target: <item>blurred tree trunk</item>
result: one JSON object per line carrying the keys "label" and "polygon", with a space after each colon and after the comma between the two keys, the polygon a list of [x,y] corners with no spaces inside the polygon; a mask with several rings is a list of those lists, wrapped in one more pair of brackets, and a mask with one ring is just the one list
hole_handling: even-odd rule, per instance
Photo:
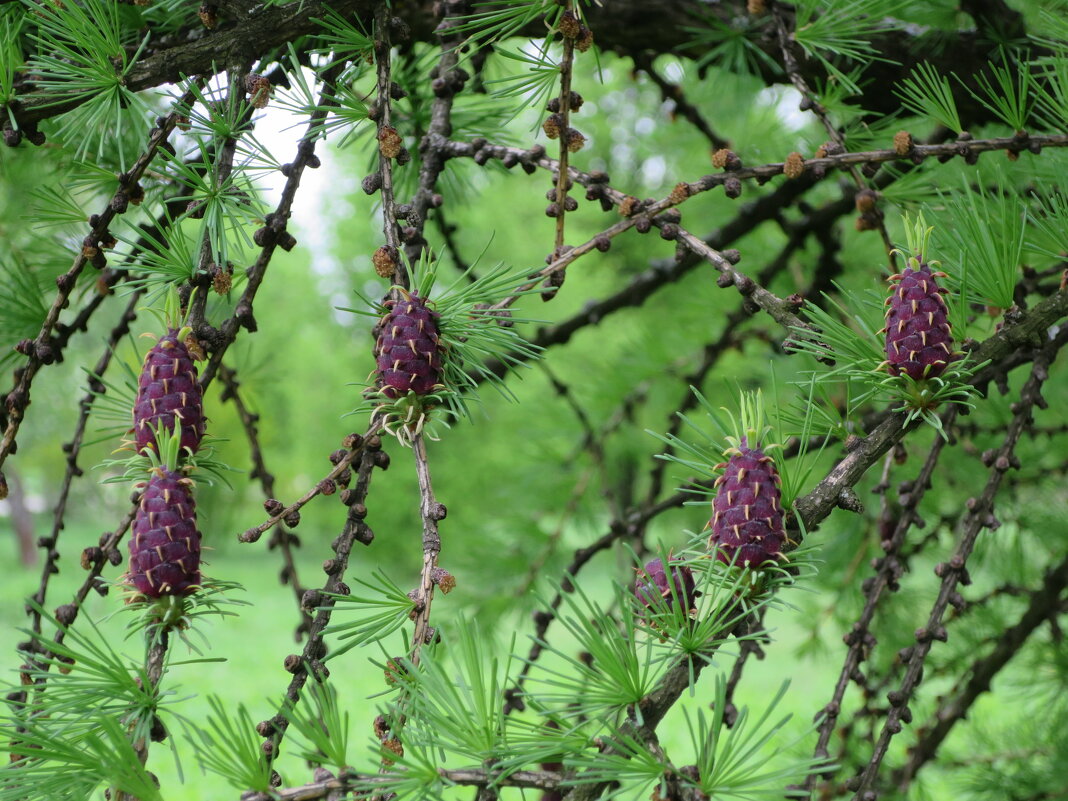
{"label": "blurred tree trunk", "polygon": [[25,503],[25,490],[17,472],[9,469],[7,473],[9,492],[7,500],[10,510],[12,525],[19,547],[20,561],[23,566],[33,566],[37,560],[36,550],[34,546],[34,536],[32,515]]}

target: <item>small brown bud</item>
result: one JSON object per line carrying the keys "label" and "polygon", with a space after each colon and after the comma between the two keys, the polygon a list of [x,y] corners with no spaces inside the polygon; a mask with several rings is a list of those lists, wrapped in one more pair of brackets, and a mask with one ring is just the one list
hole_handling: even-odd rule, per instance
{"label": "small brown bud", "polygon": [[838,142],[828,141],[823,144],[816,150],[815,154],[816,158],[822,158],[840,155],[846,151]]}
{"label": "small brown bud", "polygon": [[68,626],[73,623],[77,615],[78,611],[77,607],[73,604],[65,604],[56,608],[55,613],[55,618],[61,625]]}
{"label": "small brown bud", "polygon": [[588,52],[593,43],[594,39],[593,32],[586,25],[581,25],[579,33],[575,41],[575,49],[582,53]]}
{"label": "small brown bud", "polygon": [[857,211],[861,213],[871,212],[875,209],[878,197],[878,193],[870,189],[861,189],[855,196],[855,206]]}
{"label": "small brown bud", "polygon": [[455,577],[450,573],[442,568],[434,568],[431,574],[432,581],[439,587],[443,594],[448,594],[456,585]]}
{"label": "small brown bud", "polygon": [[385,716],[380,714],[376,716],[373,722],[373,729],[375,736],[382,740],[386,739],[390,729],[389,724]]}
{"label": "small brown bud", "polygon": [[712,163],[714,167],[727,170],[736,170],[742,168],[742,161],[734,152],[726,148],[722,148],[714,153],[712,157]]}
{"label": "small brown bud", "polygon": [[392,249],[388,246],[380,246],[374,253],[372,257],[372,261],[374,269],[377,275],[384,279],[388,279],[392,277],[396,269],[396,261]]}
{"label": "small brown bud", "polygon": [[687,198],[691,196],[691,190],[689,185],[685,182],[679,182],[673,189],[668,198],[670,203],[677,204],[684,202]]}
{"label": "small brown bud", "polygon": [[323,601],[322,593],[318,590],[306,590],[301,599],[301,609],[309,614],[317,610],[317,609]]}
{"label": "small brown bud", "polygon": [[572,128],[569,128],[567,134],[567,148],[569,152],[573,153],[577,152],[583,148],[586,142],[586,137],[576,129]]}
{"label": "small brown bud", "polygon": [[724,182],[724,191],[726,196],[731,199],[735,199],[741,196],[742,190],[742,185],[740,180],[736,177],[732,176]]}
{"label": "small brown bud", "polygon": [[200,6],[198,10],[198,15],[204,27],[210,30],[214,29],[218,23],[217,6],[205,3]]}
{"label": "small brown bud", "polygon": [[639,201],[636,197],[627,195],[619,205],[619,212],[622,216],[627,217],[631,216],[635,211],[639,205]]}
{"label": "small brown bud", "polygon": [[212,274],[212,287],[215,292],[220,295],[225,295],[229,293],[232,287],[232,268],[228,266],[224,269],[216,265],[212,265],[211,276]]}
{"label": "small brown bud", "polygon": [[752,16],[760,16],[766,12],[766,0],[747,0],[747,12]]}
{"label": "small brown bud", "polygon": [[382,179],[381,173],[376,172],[366,176],[362,181],[362,188],[366,195],[373,195],[381,187]]}
{"label": "small brown bud", "polygon": [[602,234],[594,238],[594,245],[599,252],[607,252],[611,246],[611,239],[607,236]]}
{"label": "small brown bud", "polygon": [[399,657],[390,658],[386,663],[384,673],[386,683],[390,685],[394,685],[406,675],[407,671]]}
{"label": "small brown bud", "polygon": [[565,38],[574,40],[578,38],[581,33],[582,24],[572,10],[565,10],[561,16],[558,25],[558,29]]}
{"label": "small brown bud", "polygon": [[385,158],[394,159],[398,156],[403,148],[403,140],[399,133],[391,126],[385,125],[380,128],[378,135],[380,152]]}
{"label": "small brown bud", "polygon": [[865,231],[876,230],[878,227],[878,221],[872,215],[865,213],[857,217],[855,221],[855,229],[862,232]]}
{"label": "small brown bud", "polygon": [[801,176],[804,171],[804,160],[800,153],[795,151],[788,156],[784,164],[783,173],[788,179],[795,179]]}
{"label": "small brown bud", "polygon": [[83,570],[90,570],[96,562],[103,559],[104,555],[103,550],[96,546],[90,546],[82,551],[80,563]]}
{"label": "small brown bud", "polygon": [[296,654],[290,654],[285,657],[283,665],[284,669],[291,674],[295,674],[300,671],[302,660],[300,656]]}
{"label": "small brown bud", "polygon": [[543,131],[549,139],[556,139],[560,136],[563,123],[562,117],[558,114],[552,114],[545,119],[542,125]]}
{"label": "small brown bud", "polygon": [[893,138],[893,142],[895,153],[900,156],[906,156],[914,149],[914,141],[912,135],[908,132],[903,130],[896,133]]}
{"label": "small brown bud", "polygon": [[267,106],[270,98],[271,84],[269,80],[264,76],[254,73],[247,76],[245,82],[245,88],[246,92],[249,96],[249,102],[255,109],[261,109]]}

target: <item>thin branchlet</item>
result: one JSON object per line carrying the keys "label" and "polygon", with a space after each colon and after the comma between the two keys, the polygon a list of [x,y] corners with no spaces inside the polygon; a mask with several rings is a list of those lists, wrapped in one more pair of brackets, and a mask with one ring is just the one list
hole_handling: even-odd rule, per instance
{"label": "thin branchlet", "polygon": [[[275,498],[274,475],[267,469],[259,434],[259,416],[249,409],[240,390],[240,384],[235,370],[223,365],[219,371],[219,377],[225,387],[220,400],[232,402],[237,412],[248,441],[250,458],[254,467],[249,476],[258,480],[267,499]],[[283,520],[297,509],[290,509],[276,525],[268,547],[277,547],[282,555],[284,583],[289,584],[294,593],[301,620],[297,630],[298,637],[309,629],[312,615],[300,605],[305,589],[300,582],[294,554],[293,538]],[[321,482],[315,486],[316,494],[321,494],[324,486]],[[325,481],[332,482],[343,473],[343,469],[333,478],[328,477]],[[346,468],[351,462],[351,451],[344,461]]]}
{"label": "thin branchlet", "polygon": [[118,189],[100,213],[92,218],[93,223],[70,267],[56,279],[58,291],[33,342],[33,347],[12,391],[8,396],[6,424],[0,443],[0,467],[11,453],[30,398],[31,383],[45,362],[42,358],[44,349],[50,348],[52,334],[57,325],[61,311],[65,308],[76,286],[77,279],[88,262],[111,237],[108,227],[121,207],[113,201],[122,194],[127,193],[136,185],[173,131],[180,115],[177,109],[188,105],[194,95],[187,91],[176,104],[175,109],[160,119],[160,124],[152,131],[145,149],[129,170],[121,176]]}
{"label": "thin branchlet", "polygon": [[1031,373],[1021,390],[1017,410],[1009,424],[986,483],[979,495],[969,499],[968,510],[962,521],[960,535],[952,556],[935,571],[941,578],[939,591],[926,622],[916,633],[916,644],[912,650],[905,674],[896,690],[903,702],[891,706],[874,747],[872,755],[853,786],[855,801],[861,801],[874,783],[893,736],[901,730],[903,711],[921,680],[924,662],[935,641],[945,639],[944,617],[951,597],[960,582],[967,582],[967,561],[982,530],[988,527],[996,496],[1005,475],[1002,463],[1008,464],[1022,435],[1031,421],[1035,405],[1040,402],[1041,387],[1048,376],[1048,367],[1061,345],[1055,341],[1045,345],[1035,356]]}

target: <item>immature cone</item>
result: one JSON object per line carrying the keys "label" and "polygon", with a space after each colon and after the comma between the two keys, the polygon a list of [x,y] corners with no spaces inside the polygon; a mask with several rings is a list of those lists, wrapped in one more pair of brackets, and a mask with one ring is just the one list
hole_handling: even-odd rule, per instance
{"label": "immature cone", "polygon": [[915,380],[935,377],[942,374],[953,357],[951,328],[943,295],[947,290],[938,286],[936,277],[944,277],[944,273],[932,272],[928,264],[922,264],[913,259],[903,273],[892,276],[889,280],[896,283],[886,303],[886,349],[888,368],[891,375],[907,374]]}
{"label": "immature cone", "polygon": [[657,604],[657,598],[665,599],[669,608],[673,608],[677,602],[681,602],[685,610],[693,608],[696,595],[694,578],[691,569],[684,565],[672,563],[671,578],[670,582],[662,559],[658,558],[647,562],[637,574],[634,590],[634,595],[647,609]]}
{"label": "immature cone", "polygon": [[738,565],[756,567],[767,561],[779,558],[786,540],[781,503],[780,479],[773,460],[759,448],[749,448],[744,437],[739,448],[731,448],[724,472],[714,483],[718,490],[714,499],[709,548],[717,547],[717,558],[721,561]]}
{"label": "immature cone", "polygon": [[187,347],[179,338],[177,329],[170,329],[146,355],[139,379],[139,387],[133,414],[134,421],[133,428],[138,454],[147,446],[156,451],[155,430],[172,430],[177,423],[181,430],[180,447],[195,453],[199,448],[205,428],[201,387],[197,379],[197,370]]}
{"label": "immature cone", "polygon": [[398,301],[386,301],[391,310],[381,319],[375,351],[378,382],[387,398],[400,398],[410,391],[420,396],[430,393],[441,381],[441,348],[437,325],[438,313],[430,309],[422,297],[412,294]]}
{"label": "immature cone", "polygon": [[130,560],[127,578],[138,592],[150,598],[158,598],[165,595],[183,596],[194,592],[200,584],[200,551],[201,535],[197,528],[195,514],[195,503],[192,493],[193,482],[180,473],[156,467],[143,492],[132,527],[132,537],[129,543]]}

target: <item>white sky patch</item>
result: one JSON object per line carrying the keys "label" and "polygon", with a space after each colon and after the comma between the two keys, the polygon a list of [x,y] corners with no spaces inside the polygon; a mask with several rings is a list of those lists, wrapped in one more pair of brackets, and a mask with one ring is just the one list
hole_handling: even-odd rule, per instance
{"label": "white sky patch", "polygon": [[[332,199],[355,190],[355,180],[338,170],[333,150],[320,141],[315,150],[323,165],[317,169],[304,168],[291,212],[290,227],[300,246],[310,252],[312,267],[319,276],[336,275],[339,266],[331,254],[333,242],[333,222],[341,216],[353,213],[350,205]],[[307,128],[307,117],[281,107],[273,101],[266,108],[255,113],[253,135],[271,157],[283,164],[290,162],[296,155],[298,141]],[[276,208],[287,178],[276,169],[265,169],[257,159],[252,160],[250,178],[270,209]],[[214,76],[204,92],[206,99],[217,100],[226,96],[226,81],[225,72]],[[180,152],[191,151],[196,145],[179,131],[174,140]],[[317,90],[314,73],[303,67],[305,80]],[[241,152],[254,149],[254,145],[246,141],[239,148],[238,160],[242,159]]]}
{"label": "white sky patch", "polygon": [[[336,270],[331,252],[333,241],[331,222],[339,215],[353,213],[351,208],[346,209],[335,200],[331,202],[328,197],[338,198],[353,189],[351,177],[344,175],[337,165],[334,151],[320,142],[315,150],[323,165],[317,169],[304,168],[292,208],[291,223],[300,246],[306,249],[312,254],[312,265],[317,274],[326,275]],[[254,135],[274,157],[283,164],[290,162],[297,152],[297,142],[306,129],[306,119],[282,109],[269,105],[257,118]],[[266,201],[272,208],[276,207],[287,179],[279,171],[265,171],[258,183]]]}
{"label": "white sky patch", "polygon": [[654,155],[644,160],[641,170],[643,180],[647,186],[653,189],[659,187],[662,182],[667,170],[667,164],[665,159],[659,155]]}
{"label": "white sky patch", "polygon": [[637,120],[634,126],[634,131],[640,135],[650,135],[657,129],[657,122],[650,117],[644,116]]}
{"label": "white sky patch", "polygon": [[757,100],[758,104],[774,106],[776,114],[785,126],[795,132],[802,130],[812,119],[810,115],[800,110],[799,106],[802,100],[801,94],[793,87],[777,86],[763,89],[758,93]]}

